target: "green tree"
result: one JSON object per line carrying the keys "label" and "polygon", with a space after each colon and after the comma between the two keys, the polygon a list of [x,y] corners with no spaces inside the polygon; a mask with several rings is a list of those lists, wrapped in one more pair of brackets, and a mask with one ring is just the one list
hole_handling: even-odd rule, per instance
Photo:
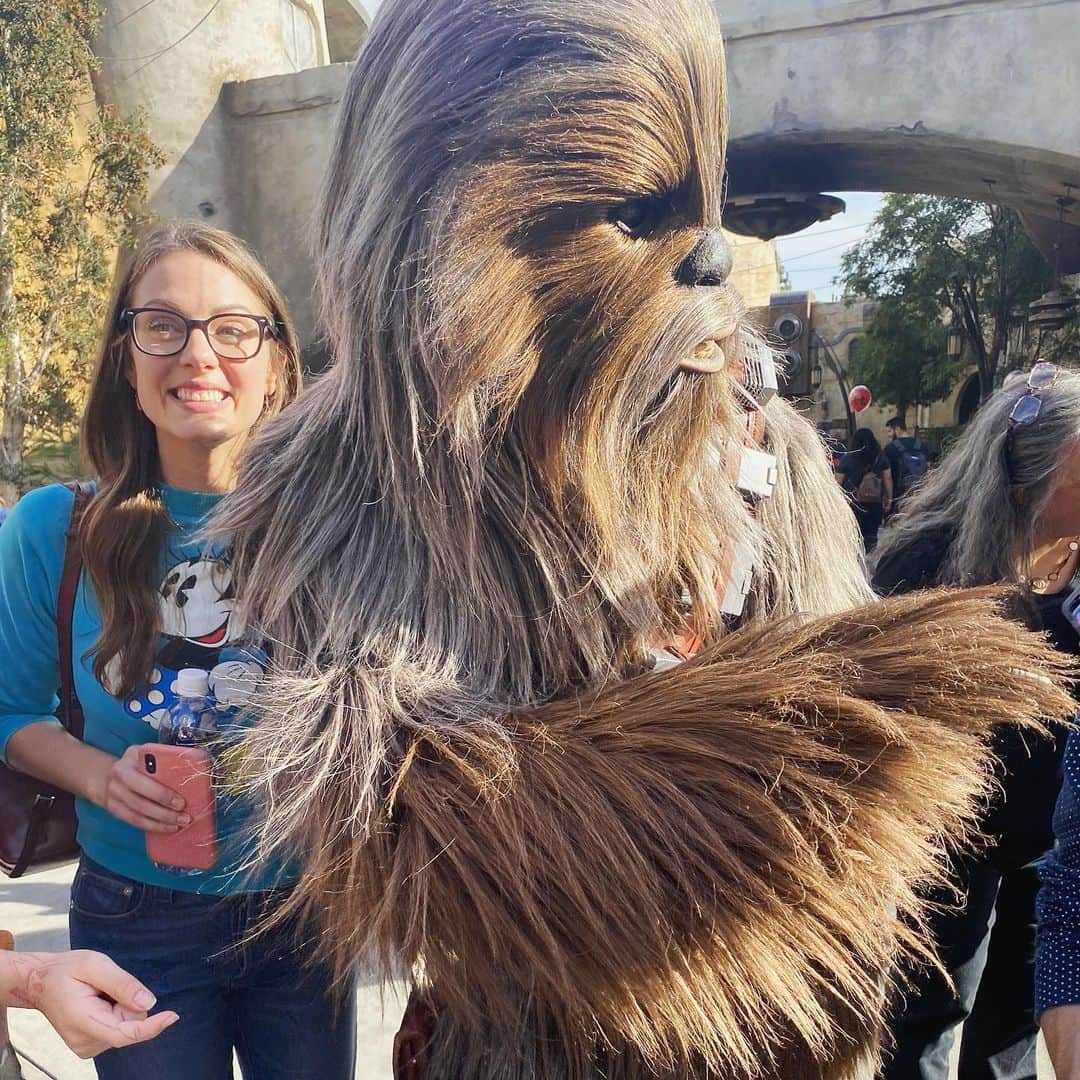
{"label": "green tree", "polygon": [[903,417],[912,406],[938,399],[947,395],[960,373],[956,366],[946,362],[946,332],[938,311],[925,305],[914,303],[912,298],[886,297],[880,301],[868,325],[859,350],[850,362],[852,382],[868,385],[878,400],[892,404]]}
{"label": "green tree", "polygon": [[97,0],[0,0],[0,492],[9,500],[23,483],[26,441],[29,430],[56,436],[73,422],[98,337],[112,264],[119,245],[130,242],[142,219],[138,208],[145,199],[148,172],[163,160],[147,136],[141,116],[126,118],[94,105],[90,77],[95,62],[90,47],[104,12]]}
{"label": "green tree", "polygon": [[[963,375],[968,362],[977,366],[982,400],[993,391],[1007,348],[1010,321],[1051,284],[1052,271],[1026,234],[1016,214],[1007,208],[958,198],[889,193],[864,239],[843,256],[841,274],[845,295],[870,297],[880,301],[851,377],[870,386],[880,400],[895,403],[901,414],[913,405],[943,397]],[[946,323],[961,328],[965,355],[960,363],[947,360]]]}

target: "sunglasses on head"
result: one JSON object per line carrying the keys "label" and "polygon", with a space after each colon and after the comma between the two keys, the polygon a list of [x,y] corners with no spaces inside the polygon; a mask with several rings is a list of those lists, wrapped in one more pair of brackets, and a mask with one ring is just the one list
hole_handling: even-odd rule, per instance
{"label": "sunglasses on head", "polygon": [[[1041,360],[1035,363],[1028,375],[1023,392],[1011,410],[1008,419],[1008,425],[1010,432],[1017,427],[1029,425],[1037,421],[1042,411],[1043,399],[1042,395],[1054,385],[1058,372],[1057,366],[1050,362]],[[1015,386],[1023,376],[1023,372],[1013,372],[1006,378],[1003,388],[1009,389]]]}

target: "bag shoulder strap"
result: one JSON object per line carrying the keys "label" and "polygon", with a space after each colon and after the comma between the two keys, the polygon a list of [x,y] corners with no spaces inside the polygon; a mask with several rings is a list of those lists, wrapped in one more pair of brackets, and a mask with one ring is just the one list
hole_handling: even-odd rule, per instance
{"label": "bag shoulder strap", "polygon": [[83,514],[94,493],[93,485],[86,482],[74,482],[66,485],[74,494],[74,502],[66,538],[65,556],[61,575],[57,608],[57,631],[60,687],[59,692],[61,706],[60,717],[65,728],[78,739],[83,739],[84,723],[83,713],[74,688],[73,623],[75,601],[82,568],[82,556],[79,535]]}

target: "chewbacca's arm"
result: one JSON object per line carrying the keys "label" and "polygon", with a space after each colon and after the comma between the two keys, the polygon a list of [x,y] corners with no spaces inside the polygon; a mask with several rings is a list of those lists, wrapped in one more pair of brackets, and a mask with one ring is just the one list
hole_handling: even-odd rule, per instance
{"label": "chewbacca's arm", "polygon": [[805,625],[739,632],[673,671],[624,682],[591,700],[565,701],[510,720],[512,750],[482,728],[419,732],[406,743],[389,798],[386,828],[364,841],[324,835],[318,874],[306,875],[300,891],[327,926],[340,960],[376,944],[385,956],[423,962],[425,979],[455,1022],[512,1029],[526,1000],[552,1014],[561,1039],[581,1045],[597,1035],[633,1045],[663,1074],[679,1062],[705,1059],[724,1074],[753,1074],[786,1030],[815,1058],[836,1054],[837,1016],[871,1031],[881,1005],[881,976],[907,933],[886,911],[915,912],[912,884],[934,875],[940,835],[961,833],[989,777],[985,736],[1000,721],[1032,722],[1068,713],[1072,701],[1061,687],[1063,659],[1039,639],[995,615],[995,597],[985,592],[901,598]]}

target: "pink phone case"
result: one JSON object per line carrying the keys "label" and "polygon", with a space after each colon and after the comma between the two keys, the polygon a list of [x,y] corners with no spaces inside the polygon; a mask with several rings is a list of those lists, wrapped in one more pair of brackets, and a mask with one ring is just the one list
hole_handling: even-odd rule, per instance
{"label": "pink phone case", "polygon": [[140,770],[146,775],[179,794],[185,801],[184,812],[192,816],[191,824],[172,834],[146,833],[146,847],[149,858],[161,865],[188,869],[211,870],[218,860],[215,805],[212,777],[212,757],[206,750],[196,747],[160,745],[144,751],[140,761]]}

